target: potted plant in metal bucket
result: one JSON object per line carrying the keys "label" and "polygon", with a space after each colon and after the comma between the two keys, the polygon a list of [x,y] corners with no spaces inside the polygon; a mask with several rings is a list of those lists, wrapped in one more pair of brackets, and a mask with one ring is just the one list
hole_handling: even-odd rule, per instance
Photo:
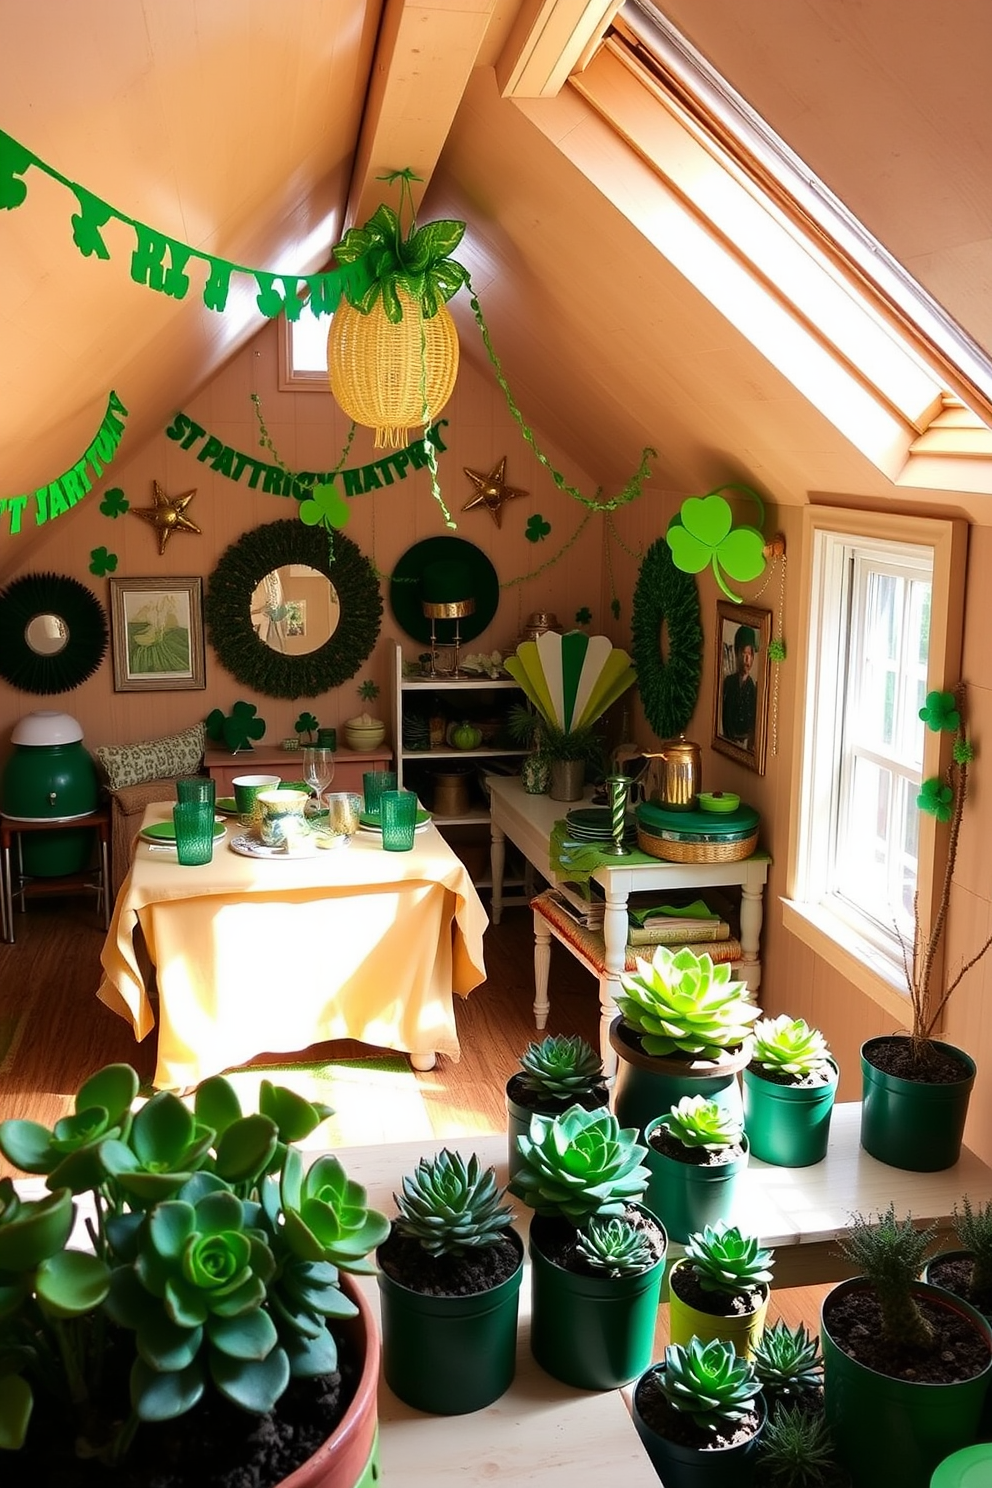
{"label": "potted plant in metal bucket", "polygon": [[975,1441],[985,1396],[992,1372],[992,1327],[982,1314],[963,1300],[917,1279],[935,1229],[916,1229],[910,1216],[899,1221],[892,1203],[875,1221],[855,1213],[849,1233],[839,1242],[841,1252],[861,1273],[833,1288],[822,1301],[821,1318],[826,1413],[840,1459],[850,1473],[855,1488],[876,1488],[880,1482],[898,1483],[901,1488],[928,1488],[933,1470],[945,1457]]}
{"label": "potted plant in metal bucket", "polygon": [[960,685],[955,692],[931,692],[919,714],[931,731],[955,735],[944,775],[923,781],[916,805],[948,827],[941,888],[932,922],[923,922],[918,897],[915,904],[913,945],[903,947],[912,1015],[910,1033],[870,1038],[861,1049],[863,1085],[861,1144],[873,1157],[892,1166],[915,1171],[936,1171],[952,1166],[958,1159],[976,1067],[968,1053],[934,1036],[951,997],[969,971],[992,949],[992,934],[941,988],[939,979],[954,870],[974,748],[967,736],[963,720],[964,688]]}
{"label": "potted plant in metal bucket", "polygon": [[755,1454],[765,1424],[766,1412],[760,1383],[749,1360],[738,1356],[730,1342],[692,1338],[685,1345],[671,1344],[666,1348],[664,1361],[649,1368],[639,1377],[633,1393],[631,1408],[635,1428],[665,1488],[747,1488],[752,1479]]}
{"label": "potted plant in metal bucket", "polygon": [[554,1116],[577,1104],[591,1110],[608,1106],[609,1093],[600,1056],[586,1040],[577,1035],[549,1035],[540,1041],[531,1043],[520,1058],[519,1069],[512,1074],[506,1084],[505,1094],[508,1120],[508,1160],[509,1178],[513,1177],[520,1160],[517,1138],[528,1132],[532,1115],[536,1113]]}
{"label": "potted plant in metal bucket", "polygon": [[800,1167],[816,1164],[826,1156],[831,1116],[840,1072],[819,1029],[810,1028],[803,1019],[793,1019],[784,1014],[772,1019],[759,1019],[754,1026],[754,1045],[749,1063],[742,1072],[745,1128],[754,1157],[779,1166]]}
{"label": "potted plant in metal bucket", "polygon": [[[172,1093],[160,1092],[133,1112],[139,1078],[129,1065],[103,1068],[80,1087],[72,1113],[50,1131],[34,1121],[0,1122],[0,1150],[17,1169],[47,1176],[48,1196],[24,1199],[9,1178],[0,1182],[0,1443],[11,1452],[4,1482],[90,1484],[94,1458],[101,1464],[100,1482],[148,1482],[167,1459],[172,1483],[207,1488],[239,1470],[267,1488],[352,1488],[369,1483],[377,1471],[375,1394],[380,1348],[368,1303],[341,1272],[372,1273],[367,1255],[389,1231],[386,1217],[367,1207],[365,1190],[348,1179],[336,1157],[319,1157],[307,1172],[294,1145],[330,1113],[264,1081],[258,1113],[243,1116],[234,1088],[220,1076],[199,1086],[192,1112]],[[78,1200],[90,1240],[90,1250],[69,1248]]]}
{"label": "potted plant in metal bucket", "polygon": [[531,1351],[542,1368],[564,1383],[596,1390],[616,1388],[634,1379],[650,1362],[668,1239],[660,1221],[641,1204],[648,1176],[636,1131],[622,1128],[609,1111],[588,1111],[576,1105],[555,1117],[533,1115],[528,1134],[519,1138],[520,1163],[508,1189],[535,1210],[529,1236],[532,1288]]}
{"label": "potted plant in metal bucket", "polygon": [[635,970],[620,975],[621,991],[616,1000],[619,1015],[610,1027],[610,1042],[618,1057],[613,1106],[622,1122],[644,1129],[652,1119],[670,1110],[686,1095],[701,1094],[740,1117],[743,1111],[738,1075],[751,1058],[751,1029],[761,1010],[749,1000],[747,984],[732,979],[730,964],[714,965],[708,954],[697,954],[687,945],[674,950],[659,944],[649,961],[637,956]]}
{"label": "potted plant in metal bucket", "polygon": [[717,1338],[732,1341],[739,1355],[750,1355],[762,1334],[768,1306],[774,1252],[760,1246],[758,1240],[721,1220],[688,1237],[683,1256],[671,1264],[668,1277],[670,1339],[676,1343],[685,1343],[694,1336],[706,1340]]}
{"label": "potted plant in metal bucket", "polygon": [[669,1239],[683,1244],[695,1232],[720,1219],[730,1220],[739,1179],[748,1162],[748,1142],[739,1118],[703,1096],[686,1096],[666,1114],[656,1118],[645,1128],[646,1162],[651,1174],[645,1198],[650,1210],[664,1217]]}

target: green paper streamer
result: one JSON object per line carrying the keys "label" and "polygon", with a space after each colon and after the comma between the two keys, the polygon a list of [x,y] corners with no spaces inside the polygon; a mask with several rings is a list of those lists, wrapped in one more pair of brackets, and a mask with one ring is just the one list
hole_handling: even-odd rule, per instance
{"label": "green paper streamer", "polygon": [[32,494],[35,502],[34,519],[36,527],[63,514],[84,497],[92,488],[94,478],[98,479],[112,460],[124,431],[124,423],[128,410],[112,390],[109,395],[106,413],[94,438],[80,458],[57,478],[31,493],[0,498],[0,533],[5,525],[9,535],[15,535],[21,531],[25,512]]}

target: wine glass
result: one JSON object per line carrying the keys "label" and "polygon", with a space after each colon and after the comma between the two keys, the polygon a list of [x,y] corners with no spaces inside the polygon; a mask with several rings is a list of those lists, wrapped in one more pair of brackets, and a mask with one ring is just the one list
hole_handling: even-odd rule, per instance
{"label": "wine glass", "polygon": [[323,794],[333,781],[335,764],[333,750],[325,747],[306,747],[303,752],[303,778],[315,794],[318,812],[323,810]]}

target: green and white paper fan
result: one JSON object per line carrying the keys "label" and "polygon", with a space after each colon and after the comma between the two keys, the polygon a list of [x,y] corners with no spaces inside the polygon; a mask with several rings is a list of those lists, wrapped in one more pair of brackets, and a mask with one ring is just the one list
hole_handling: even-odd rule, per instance
{"label": "green and white paper fan", "polygon": [[579,630],[563,635],[546,631],[536,640],[521,643],[514,657],[507,658],[505,666],[543,717],[565,732],[589,726],[632,684],[636,676],[627,653],[617,648],[604,636],[588,636]]}

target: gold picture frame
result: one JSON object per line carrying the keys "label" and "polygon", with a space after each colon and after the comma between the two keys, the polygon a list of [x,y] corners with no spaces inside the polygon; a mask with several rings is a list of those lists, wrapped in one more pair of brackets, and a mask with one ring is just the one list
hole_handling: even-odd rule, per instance
{"label": "gold picture frame", "polygon": [[163,579],[147,578],[110,578],[111,619],[115,692],[190,690],[205,689],[205,664],[201,577],[171,577]]}
{"label": "gold picture frame", "polygon": [[761,775],[765,772],[768,724],[770,668],[768,654],[772,625],[772,612],[719,600],[717,608],[716,649],[714,688],[712,748]]}

